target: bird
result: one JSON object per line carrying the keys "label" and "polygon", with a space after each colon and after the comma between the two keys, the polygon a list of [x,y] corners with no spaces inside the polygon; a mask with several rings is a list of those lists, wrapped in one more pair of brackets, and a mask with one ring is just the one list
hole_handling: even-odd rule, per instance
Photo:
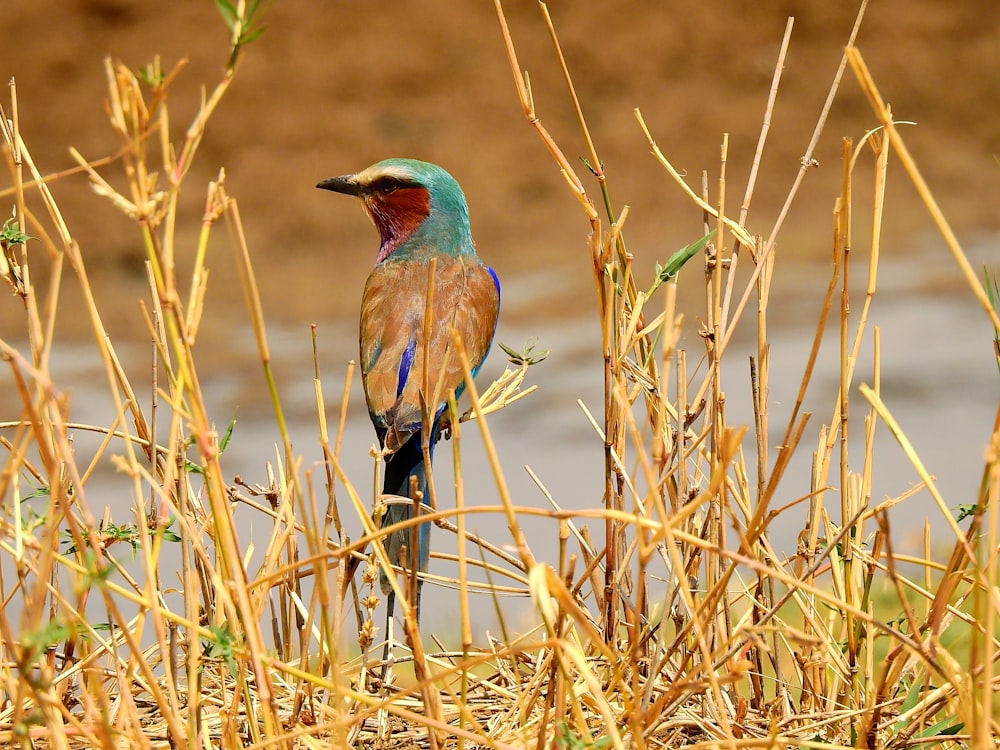
{"label": "bird", "polygon": [[[457,332],[467,352],[473,376],[479,371],[491,348],[499,316],[500,284],[496,273],[479,258],[472,236],[467,202],[459,183],[443,168],[429,162],[406,158],[389,158],[355,173],[321,180],[315,187],[359,198],[381,237],[375,264],[365,283],[360,314],[359,346],[362,380],[369,413],[385,462],[383,495],[412,499],[387,503],[380,524],[383,529],[413,517],[415,500],[429,501],[427,475],[451,391],[457,399],[465,387],[464,375],[454,347],[452,331]],[[393,569],[427,571],[430,549],[430,521],[389,534],[382,542]],[[388,571],[380,570],[380,587],[387,600],[387,629],[391,622],[395,598]],[[413,605],[419,620],[421,580],[417,577]],[[427,463],[423,451],[425,438],[428,445]],[[433,299],[428,306],[429,285]]]}

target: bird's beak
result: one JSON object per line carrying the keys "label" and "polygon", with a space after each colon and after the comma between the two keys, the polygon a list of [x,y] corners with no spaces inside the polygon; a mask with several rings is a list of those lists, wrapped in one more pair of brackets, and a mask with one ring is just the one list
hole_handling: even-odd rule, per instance
{"label": "bird's beak", "polygon": [[329,178],[321,181],[315,186],[318,188],[354,196],[360,195],[362,191],[362,186],[357,180],[355,175],[343,175]]}

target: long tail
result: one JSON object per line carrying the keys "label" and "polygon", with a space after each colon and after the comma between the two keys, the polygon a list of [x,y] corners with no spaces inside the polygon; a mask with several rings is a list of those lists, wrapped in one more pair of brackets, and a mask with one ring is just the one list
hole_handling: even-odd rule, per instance
{"label": "long tail", "polygon": [[[427,471],[421,445],[421,433],[417,432],[386,462],[384,484],[384,493],[409,498],[414,484],[411,477],[415,477],[415,489],[420,492],[424,502],[428,502]],[[431,522],[392,533],[383,540],[389,562],[403,570],[425,572],[429,562]],[[411,504],[393,504],[387,508],[380,527],[387,527],[413,517],[415,507]],[[383,594],[387,597],[390,618],[394,605],[394,594],[385,571],[380,571],[380,583]],[[414,595],[414,604],[419,618],[421,582],[417,577]],[[404,580],[401,587],[403,591],[407,590],[408,582]],[[431,459],[433,455],[433,441],[431,447]]]}

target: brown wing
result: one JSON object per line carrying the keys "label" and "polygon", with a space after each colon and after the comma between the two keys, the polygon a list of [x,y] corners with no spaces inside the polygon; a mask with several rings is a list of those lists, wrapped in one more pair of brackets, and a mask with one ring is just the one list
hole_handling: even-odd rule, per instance
{"label": "brown wing", "polygon": [[[409,257],[397,260],[391,258],[374,269],[366,285],[362,307],[361,330],[361,358],[363,379],[369,410],[387,452],[395,452],[422,425],[421,395],[424,382],[424,327],[430,259],[425,257]],[[476,256],[438,256],[427,365],[429,384],[427,400],[434,399],[435,417],[445,404],[450,390],[460,393],[463,387],[463,373],[452,343],[451,330],[456,330],[463,340],[473,371],[477,371],[488,353],[494,334],[499,308],[499,293],[493,276]]]}

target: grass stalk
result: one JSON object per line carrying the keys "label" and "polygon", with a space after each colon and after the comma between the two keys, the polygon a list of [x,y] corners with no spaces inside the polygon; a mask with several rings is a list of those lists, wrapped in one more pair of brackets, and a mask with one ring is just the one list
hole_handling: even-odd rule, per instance
{"label": "grass stalk", "polygon": [[[149,336],[149,378],[139,376],[109,337],[85,259],[47,184],[71,174],[41,175],[24,140],[15,86],[0,126],[11,185],[0,196],[10,200],[22,236],[5,234],[0,275],[23,302],[23,340],[0,342],[20,418],[0,423],[0,653],[0,742],[19,747],[155,747],[164,736],[183,746],[574,747],[991,747],[998,732],[995,691],[1000,650],[997,545],[1000,538],[1000,411],[994,422],[977,496],[960,521],[899,421],[884,377],[883,329],[873,323],[892,152],[899,157],[994,329],[1000,321],[919,172],[856,47],[864,1],[795,179],[765,235],[751,228],[749,216],[794,23],[786,24],[740,209],[733,209],[730,141],[722,135],[718,173],[692,189],[634,111],[651,152],[705,231],[683,257],[700,256],[704,282],[701,368],[686,349],[678,286],[694,278],[677,267],[652,273],[627,252],[623,226],[646,218],[614,204],[598,141],[546,4],[540,9],[600,193],[602,215],[563,149],[542,124],[500,0],[495,7],[520,109],[580,206],[588,245],[580,266],[594,281],[604,394],[598,411],[579,402],[604,461],[603,504],[579,510],[544,485],[545,470],[528,469],[547,507],[511,491],[491,415],[531,394],[525,375],[536,358],[527,348],[495,383],[479,390],[459,337],[452,340],[472,407],[461,415],[451,394],[433,394],[425,371],[426,403],[450,402],[455,503],[438,483],[413,519],[383,530],[377,457],[372,491],[353,483],[341,466],[355,363],[331,403],[324,394],[317,329],[311,328],[319,464],[295,453],[274,370],[251,248],[222,170],[209,185],[202,215],[188,218],[182,201],[213,114],[235,81],[238,61],[257,31],[259,1],[219,2],[231,34],[227,67],[175,144],[170,110],[184,63],[166,70],[154,59],[144,76],[107,61],[109,123],[119,142],[111,157],[75,159],[108,208],[130,216],[145,250],[149,297],[137,313]],[[879,127],[843,144],[827,281],[796,392],[772,394],[772,353],[784,345],[770,316],[772,281],[785,268],[776,247],[849,64],[869,98]],[[210,233],[224,217],[281,444],[276,456],[261,456],[261,481],[227,478],[226,443],[206,401],[197,343],[212,287]],[[390,575],[409,646],[378,663],[376,564],[388,569],[385,534],[428,522],[458,535],[455,554],[442,540],[434,562],[455,566],[451,576],[433,568],[421,585],[451,587],[458,598],[456,647],[420,635],[407,595],[417,581]],[[73,377],[51,372],[56,318],[65,266],[80,285],[109,404],[101,424],[80,424],[67,395]],[[873,504],[880,423],[901,446],[921,483]],[[902,549],[891,519],[921,491],[932,497],[948,536],[925,527],[921,551]],[[467,497],[461,423],[475,418],[500,501]],[[822,406],[827,422],[812,429],[805,405],[824,342],[838,350],[838,390]],[[502,635],[477,646],[471,595],[490,595]],[[506,595],[525,596],[538,625],[519,635],[500,605]],[[738,327],[754,326],[749,369],[728,350]],[[525,529],[530,518],[543,520],[556,536],[534,550]],[[752,424],[734,423],[730,402],[750,392]],[[96,472],[111,464],[122,500],[104,496]],[[790,555],[777,529],[793,517],[801,527]],[[871,212],[871,234],[855,241],[852,224],[862,210]],[[855,383],[863,351],[874,359],[871,385]],[[249,543],[242,530],[247,517],[266,530]],[[33,284],[42,269],[51,279],[40,299]],[[858,182],[861,165],[874,167],[870,189]],[[776,450],[768,436],[778,418],[784,424]],[[373,564],[353,580],[364,550]],[[178,252],[185,236],[194,236],[192,253]],[[805,471],[793,459],[811,450]]]}

